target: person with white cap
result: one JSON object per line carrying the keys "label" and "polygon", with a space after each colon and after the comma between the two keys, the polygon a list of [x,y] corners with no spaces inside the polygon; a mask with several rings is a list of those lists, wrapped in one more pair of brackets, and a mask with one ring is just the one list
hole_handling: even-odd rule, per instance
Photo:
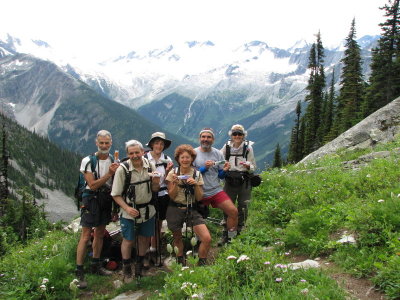
{"label": "person with white cap", "polygon": [[[254,172],[256,168],[256,164],[252,145],[253,143],[246,140],[247,133],[242,125],[236,124],[231,127],[228,133],[231,139],[225,144],[221,150],[225,160],[229,162],[230,168],[226,173],[224,190],[235,204],[237,201],[238,209],[238,232],[239,234],[245,224],[247,217],[248,209],[248,205],[250,201],[252,188],[250,181],[249,174]],[[222,238],[219,244],[227,243],[228,235],[226,228],[223,233]]]}
{"label": "person with white cap", "polygon": [[209,128],[205,128],[200,131],[199,136],[200,147],[195,148],[197,156],[194,162],[194,165],[202,174],[204,182],[204,195],[201,201],[204,205],[212,205],[212,207],[221,209],[227,216],[227,227],[228,239],[230,240],[237,235],[238,211],[236,207],[230,198],[223,190],[220,184],[220,180],[224,179],[226,172],[230,169],[230,164],[224,160],[222,153],[217,149],[212,146],[214,142],[215,138],[213,129]]}
{"label": "person with white cap", "polygon": [[155,203],[156,215],[155,235],[151,239],[151,243],[149,251],[150,257],[154,264],[158,266],[161,265],[161,229],[162,223],[166,218],[166,213],[170,199],[165,179],[169,172],[173,167],[172,159],[163,152],[164,151],[169,148],[172,142],[166,138],[165,132],[156,132],[152,134],[150,139],[146,146],[152,149],[143,156],[149,160],[149,161],[155,164],[157,172],[161,175],[160,180],[160,186]]}

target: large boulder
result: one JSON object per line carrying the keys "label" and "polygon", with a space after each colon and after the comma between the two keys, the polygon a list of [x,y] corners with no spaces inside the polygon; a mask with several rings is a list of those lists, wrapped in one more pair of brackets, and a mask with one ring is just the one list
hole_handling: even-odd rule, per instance
{"label": "large boulder", "polygon": [[337,137],[337,138],[318,149],[304,158],[298,163],[308,163],[316,160],[328,154],[336,153],[340,149],[354,150],[359,149],[371,148],[380,143],[386,143],[394,140],[395,136],[400,132],[400,96],[398,98],[389,103]]}

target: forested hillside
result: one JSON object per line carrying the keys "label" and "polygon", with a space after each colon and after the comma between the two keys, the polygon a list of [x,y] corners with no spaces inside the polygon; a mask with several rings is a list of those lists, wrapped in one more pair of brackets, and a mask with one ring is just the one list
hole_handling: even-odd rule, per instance
{"label": "forested hillside", "polygon": [[[19,125],[14,121],[3,117],[2,121],[6,136],[6,142],[5,147],[9,156],[9,163],[8,174],[11,191],[15,195],[15,191],[24,187],[29,187],[33,194],[42,197],[46,195],[40,195],[38,190],[33,188],[34,185],[52,190],[57,189],[62,191],[69,196],[73,195],[74,186],[76,183],[78,170],[81,158],[78,154],[62,149],[58,146],[52,143],[47,139],[29,131]],[[3,148],[3,139],[0,144]]]}

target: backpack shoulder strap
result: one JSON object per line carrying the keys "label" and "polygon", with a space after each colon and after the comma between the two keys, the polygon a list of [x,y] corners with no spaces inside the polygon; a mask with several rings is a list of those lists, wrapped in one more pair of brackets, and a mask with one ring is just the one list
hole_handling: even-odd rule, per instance
{"label": "backpack shoulder strap", "polygon": [[122,193],[122,197],[125,199],[126,194],[129,186],[130,185],[131,177],[131,171],[129,171],[129,166],[128,161],[123,161],[121,165],[125,171],[125,180],[123,189]]}
{"label": "backpack shoulder strap", "polygon": [[229,144],[229,141],[228,141],[225,146],[225,160],[228,161],[229,161],[230,155],[231,157],[230,148],[231,148]]}
{"label": "backpack shoulder strap", "polygon": [[243,152],[242,156],[247,160],[248,152],[249,141],[248,143],[247,139],[244,143],[243,148]]}

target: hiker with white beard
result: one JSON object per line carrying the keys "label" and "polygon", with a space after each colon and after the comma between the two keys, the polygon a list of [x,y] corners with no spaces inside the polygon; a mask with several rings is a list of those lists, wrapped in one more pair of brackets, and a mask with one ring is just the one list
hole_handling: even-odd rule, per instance
{"label": "hiker with white beard", "polygon": [[87,185],[83,193],[81,209],[81,220],[82,232],[77,246],[76,263],[76,275],[79,281],[78,288],[87,288],[87,283],[84,276],[83,264],[86,254],[87,246],[91,238],[92,228],[94,228],[92,247],[93,253],[91,268],[91,272],[100,275],[110,276],[113,273],[103,267],[103,263],[100,257],[103,245],[103,241],[106,225],[108,225],[112,218],[112,210],[113,200],[110,194],[111,192],[112,178],[117,169],[120,164],[113,162],[113,158],[109,154],[112,143],[111,133],[105,130],[100,130],[97,134],[95,142],[98,150],[94,155],[87,156],[82,160],[80,170],[83,174]]}

